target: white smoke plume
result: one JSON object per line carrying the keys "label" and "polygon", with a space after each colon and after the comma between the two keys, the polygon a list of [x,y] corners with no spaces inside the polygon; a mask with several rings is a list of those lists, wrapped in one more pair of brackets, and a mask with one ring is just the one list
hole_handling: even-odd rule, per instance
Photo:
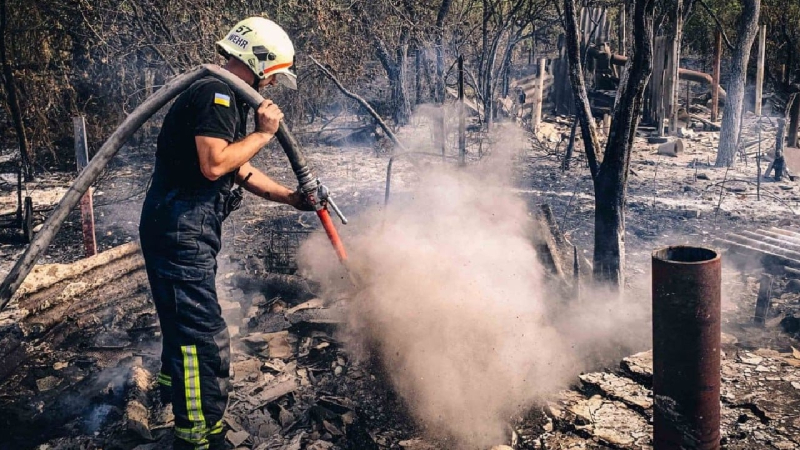
{"label": "white smoke plume", "polygon": [[[505,425],[510,417],[573,382],[581,367],[581,359],[600,348],[618,346],[605,338],[618,334],[619,316],[640,317],[593,296],[591,308],[563,311],[566,300],[555,298],[545,289],[544,272],[531,240],[532,223],[524,200],[510,193],[512,156],[527,142],[521,131],[511,126],[500,128],[491,159],[465,170],[437,165],[423,172],[412,190],[394,195],[388,209],[368,211],[342,230],[354,273],[360,278],[355,295],[323,234],[314,236],[301,248],[300,262],[304,272],[322,283],[329,295],[348,291],[349,328],[354,352],[361,346],[377,350],[395,388],[429,430],[453,437],[461,448],[480,448],[508,441]],[[629,332],[622,340],[640,340],[645,333]],[[646,331],[647,320],[638,326]]]}

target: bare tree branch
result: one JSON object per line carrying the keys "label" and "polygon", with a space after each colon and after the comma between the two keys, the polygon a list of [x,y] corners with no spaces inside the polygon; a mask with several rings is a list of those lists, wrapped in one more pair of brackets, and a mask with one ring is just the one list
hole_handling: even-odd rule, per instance
{"label": "bare tree branch", "polygon": [[698,2],[713,19],[714,20],[721,35],[727,47],[730,51],[734,51],[734,47],[727,36],[724,30],[723,26],[718,17],[708,5],[704,0],[694,0]]}
{"label": "bare tree branch", "polygon": [[350,91],[346,88],[343,85],[332,72],[313,57],[309,55],[309,57],[314,64],[330,79],[334,82],[340,91],[346,96],[354,100],[366,110],[375,120],[381,128],[396,146],[405,151],[407,150],[398,139],[394,133],[381,117],[371,106],[367,101],[360,96]]}
{"label": "bare tree branch", "polygon": [[576,105],[576,113],[580,122],[585,151],[592,179],[596,179],[599,171],[597,153],[600,148],[599,140],[588,97],[583,72],[583,66],[580,56],[579,31],[577,19],[575,0],[564,0],[564,17],[566,40],[566,46],[569,63],[569,75]]}

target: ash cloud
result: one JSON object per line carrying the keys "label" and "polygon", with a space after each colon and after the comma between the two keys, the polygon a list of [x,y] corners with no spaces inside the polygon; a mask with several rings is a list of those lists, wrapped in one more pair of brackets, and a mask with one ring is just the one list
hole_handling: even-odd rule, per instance
{"label": "ash cloud", "polygon": [[[523,132],[512,125],[498,126],[490,159],[463,170],[433,163],[420,173],[411,190],[394,195],[389,208],[369,211],[340,230],[350,255],[351,269],[359,279],[358,288],[352,288],[322,233],[314,236],[301,247],[299,258],[303,273],[321,283],[328,298],[346,296],[349,315],[348,333],[352,352],[377,351],[394,386],[416,416],[433,433],[455,439],[458,448],[481,448],[509,441],[506,426],[511,417],[572,383],[590,355],[592,360],[621,346],[644,345],[648,321],[638,322],[644,311],[641,307],[621,308],[620,300],[603,300],[603,295],[592,295],[590,308],[571,307],[548,291],[531,237],[532,223],[525,200],[511,193],[512,158],[527,141]],[[407,142],[408,147],[432,152],[431,144]],[[630,328],[623,335],[617,325]],[[425,131],[414,133],[427,138]]]}

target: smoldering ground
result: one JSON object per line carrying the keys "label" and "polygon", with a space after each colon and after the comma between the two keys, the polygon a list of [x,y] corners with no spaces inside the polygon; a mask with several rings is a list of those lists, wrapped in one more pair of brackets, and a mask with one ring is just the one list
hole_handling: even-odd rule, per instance
{"label": "smoldering ground", "polygon": [[531,240],[533,222],[523,199],[510,193],[514,157],[528,141],[516,126],[498,127],[490,157],[465,169],[433,164],[419,164],[419,178],[402,193],[394,196],[389,207],[370,210],[341,230],[358,286],[353,287],[322,233],[311,238],[300,249],[301,270],[322,284],[328,296],[346,295],[349,314],[348,339],[355,354],[366,349],[377,351],[395,388],[426,428],[456,439],[458,448],[480,448],[508,441],[505,424],[515,414],[567,386],[590,359],[597,362],[603,353],[617,351],[622,347],[645,346],[649,327],[643,301],[632,302],[592,293],[589,307],[570,306],[546,288],[545,275]]}

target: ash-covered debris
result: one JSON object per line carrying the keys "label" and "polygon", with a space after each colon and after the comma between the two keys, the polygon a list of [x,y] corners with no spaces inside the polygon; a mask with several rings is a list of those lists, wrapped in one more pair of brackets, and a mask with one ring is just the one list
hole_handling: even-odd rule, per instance
{"label": "ash-covered debris", "polygon": [[[635,450],[652,448],[652,391],[645,382],[652,377],[652,352],[645,352],[623,359],[619,370],[585,374],[580,376],[580,386],[562,393],[544,408],[548,420],[534,427],[524,420],[517,426],[522,439],[520,448],[533,449],[616,449]],[[723,448],[739,450],[752,449],[794,449],[800,446],[800,377],[800,352],[786,353],[764,349],[749,351],[731,343],[724,345],[722,351],[721,431]]]}
{"label": "ash-covered debris", "polygon": [[[125,257],[106,258],[88,271],[66,266],[40,268],[39,273],[49,274],[51,279],[23,292],[14,304],[29,305],[48,291],[56,301],[26,310],[16,308],[7,312],[0,338],[5,358],[16,358],[0,386],[1,448],[44,448],[53,449],[98,448],[151,450],[171,448],[173,419],[170,407],[162,405],[157,395],[155,374],[158,369],[158,326],[147,295],[137,288],[140,297],[110,296],[99,302],[94,296],[104,292],[100,282],[90,281],[97,287],[81,290],[88,298],[73,298],[63,293],[83,285],[83,276],[99,277],[119,273],[120,262],[131,256],[139,258],[134,248],[116,251]],[[221,276],[218,281],[221,306],[234,336],[232,354],[232,392],[225,420],[226,439],[232,448],[265,450],[402,448],[399,442],[415,438],[410,419],[375,362],[355,360],[343,350],[336,328],[343,320],[341,306],[314,296],[313,287],[300,277],[289,275],[247,276]],[[68,300],[87,316],[73,317],[68,313],[37,329],[32,325]],[[142,271],[140,258],[132,267],[133,272]],[[94,300],[95,308],[82,306]]]}
{"label": "ash-covered debris", "polygon": [[64,434],[94,433],[110,421],[119,421],[122,417],[128,368],[140,364],[144,348],[153,345],[156,321],[145,287],[147,281],[136,245],[126,245],[73,264],[39,265],[16,294],[10,308],[0,314],[0,409],[0,442],[8,442],[11,448],[25,448]]}
{"label": "ash-covered debris", "polygon": [[[230,289],[221,288],[223,302],[230,302],[246,310],[238,330],[239,341],[233,345],[232,368],[233,392],[227,414],[227,439],[232,446],[257,449],[378,449],[380,443],[396,442],[394,427],[386,423],[392,403],[363,402],[364,397],[381,391],[381,380],[369,372],[370,365],[352,359],[343,349],[336,328],[345,321],[341,306],[313,296],[312,287],[300,277],[288,275],[271,275],[260,280],[243,276],[230,278]],[[233,324],[236,313],[235,306],[226,320]]]}

